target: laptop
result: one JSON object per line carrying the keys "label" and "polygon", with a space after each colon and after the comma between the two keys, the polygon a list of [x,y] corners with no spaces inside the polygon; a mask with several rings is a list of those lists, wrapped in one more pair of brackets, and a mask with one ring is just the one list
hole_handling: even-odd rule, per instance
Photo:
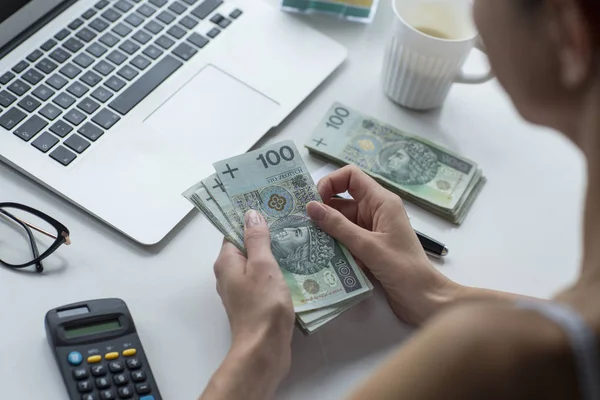
{"label": "laptop", "polygon": [[0,159],[141,244],[150,245],[160,242],[193,208],[181,195],[184,190],[213,172],[212,162],[249,150],[268,130],[277,125],[344,61],[347,51],[339,44],[302,23],[295,17],[256,0],[2,0],[0,13]]}

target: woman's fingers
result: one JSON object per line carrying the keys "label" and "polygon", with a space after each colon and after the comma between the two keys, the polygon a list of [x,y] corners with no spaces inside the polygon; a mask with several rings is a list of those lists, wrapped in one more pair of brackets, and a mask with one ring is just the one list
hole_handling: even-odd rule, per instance
{"label": "woman's fingers", "polygon": [[351,196],[358,202],[362,201],[368,194],[376,193],[382,189],[379,184],[356,166],[347,166],[332,173],[321,180],[317,186],[320,194],[324,201],[328,202],[334,195],[348,191]]}

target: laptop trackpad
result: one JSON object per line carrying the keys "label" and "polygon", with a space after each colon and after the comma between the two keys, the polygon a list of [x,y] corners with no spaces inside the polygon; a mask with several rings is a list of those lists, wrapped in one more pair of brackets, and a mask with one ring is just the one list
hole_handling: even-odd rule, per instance
{"label": "laptop trackpad", "polygon": [[267,125],[279,108],[278,103],[212,65],[207,65],[159,108],[145,120],[145,124],[149,124],[152,129],[175,140],[180,153],[191,152],[195,160],[216,161],[248,150],[272,125]]}

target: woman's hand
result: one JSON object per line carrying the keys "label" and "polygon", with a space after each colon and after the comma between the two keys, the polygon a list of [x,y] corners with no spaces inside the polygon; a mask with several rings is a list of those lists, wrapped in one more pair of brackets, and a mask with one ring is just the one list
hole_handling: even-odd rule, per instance
{"label": "woman's hand", "polygon": [[226,359],[209,384],[202,399],[228,399],[232,398],[263,399],[272,397],[277,387],[289,370],[291,361],[291,342],[295,316],[290,293],[281,271],[271,252],[269,230],[263,217],[255,211],[249,211],[245,217],[245,245],[247,252],[247,259],[232,243],[224,242],[221,252],[214,266],[214,270],[217,280],[217,290],[221,297],[229,319],[232,335],[231,349]]}
{"label": "woman's hand", "polygon": [[[373,274],[382,284],[388,296],[391,307],[398,317],[411,324],[419,324],[437,312],[453,294],[459,286],[448,279],[431,265],[408,219],[401,199],[381,186],[358,168],[354,166],[347,166],[333,173],[319,182],[318,189],[326,205],[315,202],[309,203],[307,209],[309,215],[322,229],[345,245]],[[334,198],[333,196],[348,191],[354,200]]]}

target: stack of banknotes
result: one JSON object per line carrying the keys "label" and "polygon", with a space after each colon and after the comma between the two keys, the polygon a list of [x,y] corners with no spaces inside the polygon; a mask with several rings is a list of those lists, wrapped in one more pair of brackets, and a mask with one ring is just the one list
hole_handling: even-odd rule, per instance
{"label": "stack of banknotes", "polygon": [[371,295],[373,286],[345,247],[316,226],[307,215],[306,206],[309,201],[322,201],[313,181],[293,141],[286,141],[261,148],[255,151],[214,163],[215,173],[188,189],[183,195],[197,207],[228,240],[244,252],[244,214],[250,209],[258,211],[266,220],[270,230],[272,251],[281,269],[291,293],[298,324],[307,333],[312,333]]}
{"label": "stack of banknotes", "polygon": [[326,114],[306,144],[310,154],[338,165],[354,164],[373,177],[381,184],[405,199],[459,226],[463,222],[486,180],[476,163],[424,139],[410,135],[371,117],[362,114],[340,103],[335,103]]}

